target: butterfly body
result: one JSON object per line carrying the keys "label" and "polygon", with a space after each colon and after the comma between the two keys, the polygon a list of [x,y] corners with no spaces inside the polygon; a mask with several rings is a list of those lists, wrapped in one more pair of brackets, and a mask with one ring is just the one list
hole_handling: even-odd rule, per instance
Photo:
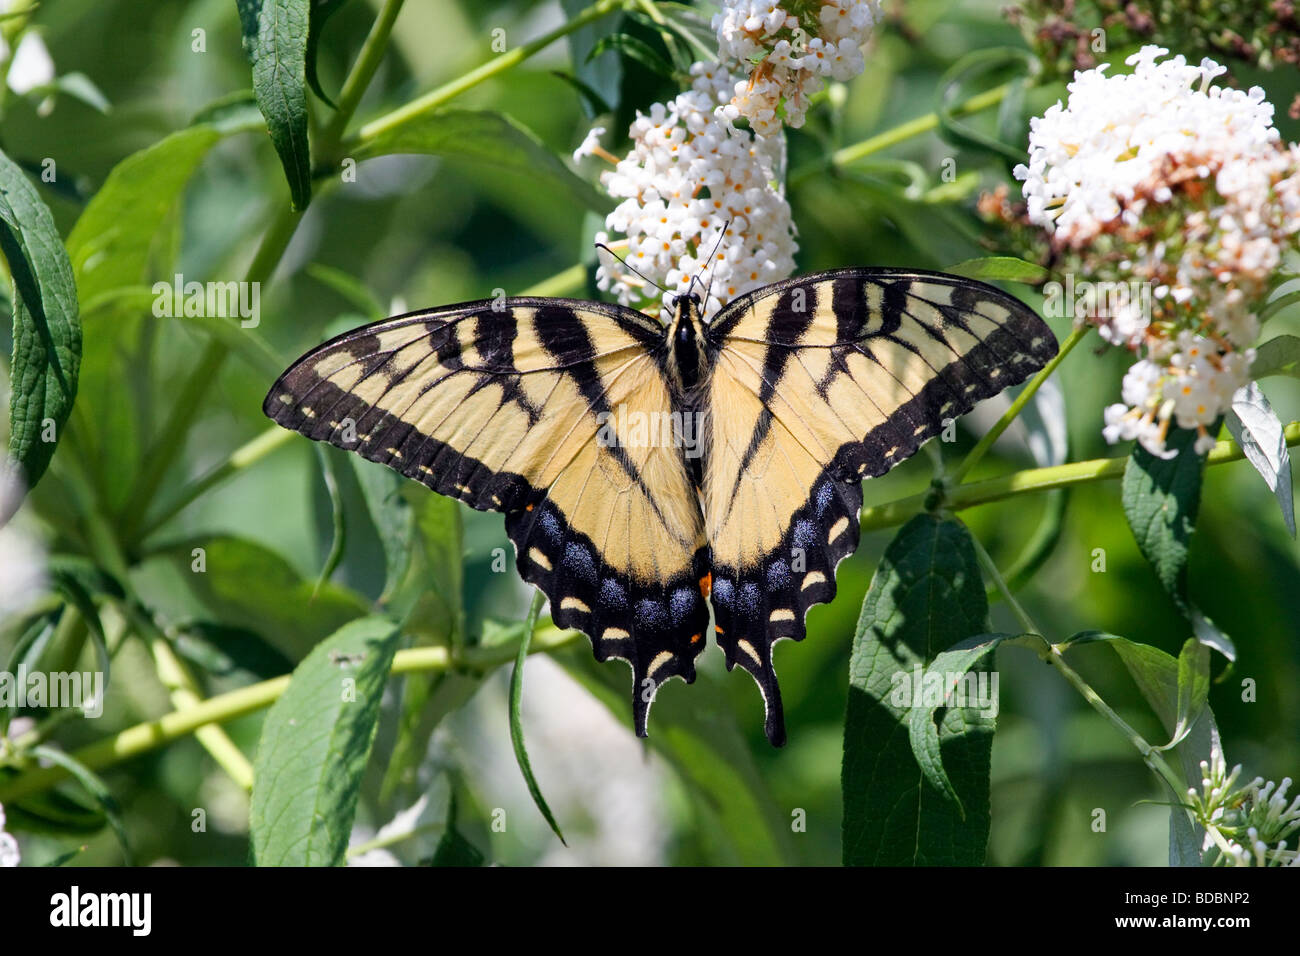
{"label": "butterfly body", "polygon": [[856,548],[862,479],[885,473],[979,400],[1023,380],[1055,354],[1056,341],[1041,319],[1011,296],[979,283],[935,273],[850,268],[793,279],[740,296],[706,322],[694,295],[678,296],[667,325],[620,306],[566,299],[522,298],[473,302],[389,319],[338,337],[303,356],[271,389],[263,408],[272,419],[312,438],[347,447],[478,509],[504,511],[520,574],[548,594],[555,624],[585,631],[599,661],[619,656],[633,667],[633,719],[643,736],[655,690],[671,676],[691,682],[711,628],[728,664],[749,670],[764,695],[768,739],[781,744],[785,731],[771,649],[779,639],[803,640],[806,610],[835,596],[835,566]]}

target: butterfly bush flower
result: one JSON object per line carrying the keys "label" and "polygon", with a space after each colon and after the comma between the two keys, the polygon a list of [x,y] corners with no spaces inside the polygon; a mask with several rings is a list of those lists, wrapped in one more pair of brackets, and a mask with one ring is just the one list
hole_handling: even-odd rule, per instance
{"label": "butterfly bush flower", "polygon": [[720,62],[747,77],[735,81],[727,113],[732,120],[744,116],[755,131],[766,136],[780,131],[783,121],[794,129],[803,126],[810,98],[822,89],[826,78],[847,82],[864,71],[863,47],[881,16],[879,0],[790,0],[778,4],[761,0],[724,0],[721,11],[711,21],[718,38]]}
{"label": "butterfly bush flower", "polygon": [[1130,297],[1117,308],[1089,318],[1109,343],[1129,349],[1140,358],[1124,378],[1122,401],[1105,409],[1103,434],[1109,442],[1136,439],[1151,453],[1170,458],[1165,442],[1172,426],[1197,431],[1196,453],[1212,448],[1215,440],[1209,429],[1230,406],[1233,394],[1248,383],[1259,326],[1257,311],[1267,297],[1270,282],[1300,231],[1300,145],[1283,143],[1273,123],[1273,107],[1258,87],[1243,91],[1211,85],[1226,70],[1208,58],[1195,67],[1158,46],[1147,46],[1126,61],[1135,68],[1131,75],[1106,76],[1107,65],[1075,74],[1067,99],[1031,121],[1029,163],[1017,167],[1030,222],[1045,229],[1064,268],[1081,270],[1091,279],[1150,289],[1150,306],[1138,308],[1143,296]]}
{"label": "butterfly bush flower", "polygon": [[[622,201],[606,219],[606,230],[596,234],[597,243],[610,244],[622,253],[627,265],[603,249],[597,275],[597,287],[614,295],[620,303],[658,313],[661,304],[671,308],[671,297],[688,291],[695,276],[712,292],[703,310],[708,315],[745,291],[788,277],[794,271],[795,231],[782,186],[785,162],[783,137],[758,136],[737,128],[719,109],[727,101],[734,79],[715,64],[696,63],[691,69],[692,89],[637,116],[630,128],[631,150],[622,160],[608,154],[590,134],[575,156],[597,155],[617,163],[600,178],[610,195]],[[610,242],[610,233],[622,234],[627,239]],[[652,282],[667,290],[661,300]]]}
{"label": "butterfly bush flower", "polygon": [[1207,831],[1203,852],[1208,853],[1208,860],[1218,865],[1249,866],[1300,865],[1300,853],[1288,847],[1300,830],[1300,795],[1288,801],[1288,791],[1292,783],[1291,778],[1283,778],[1280,784],[1257,777],[1247,785],[1238,787],[1237,782],[1242,767],[1238,765],[1228,772],[1221,752],[1216,751],[1211,760],[1199,763],[1203,777],[1200,790],[1188,788],[1188,803],[1198,821]]}

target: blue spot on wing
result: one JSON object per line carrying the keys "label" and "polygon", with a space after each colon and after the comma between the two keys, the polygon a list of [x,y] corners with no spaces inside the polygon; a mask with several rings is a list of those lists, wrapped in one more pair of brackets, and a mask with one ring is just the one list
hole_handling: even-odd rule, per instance
{"label": "blue spot on wing", "polygon": [[611,578],[607,578],[602,582],[600,590],[600,597],[602,604],[615,609],[625,608],[627,599],[625,590],[619,582]]}
{"label": "blue spot on wing", "polygon": [[769,591],[776,592],[781,590],[790,582],[790,571],[784,562],[778,560],[769,565],[767,572],[767,584]]}
{"label": "blue spot on wing", "polygon": [[597,579],[597,569],[592,555],[588,549],[582,545],[575,542],[569,542],[565,548],[564,565],[573,575],[587,584],[594,586]]}
{"label": "blue spot on wing", "polygon": [[680,624],[686,619],[695,606],[698,594],[687,588],[679,588],[674,590],[670,598],[670,608],[673,624]]}
{"label": "blue spot on wing", "polygon": [[648,599],[643,599],[637,602],[634,615],[638,625],[654,629],[661,629],[666,623],[667,616],[662,605],[655,601]]}
{"label": "blue spot on wing", "polygon": [[711,595],[712,599],[720,606],[727,607],[731,605],[734,596],[733,585],[730,580],[722,578],[718,578],[714,581]]}

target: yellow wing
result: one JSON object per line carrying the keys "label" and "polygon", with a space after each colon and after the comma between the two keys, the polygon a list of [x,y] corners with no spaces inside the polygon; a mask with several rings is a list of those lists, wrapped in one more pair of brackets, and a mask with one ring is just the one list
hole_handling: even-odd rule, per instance
{"label": "yellow wing", "polygon": [[503,511],[522,577],[547,593],[555,623],[588,633],[598,660],[623,657],[634,669],[633,701],[638,734],[644,735],[652,692],[670,676],[691,681],[707,627],[707,548],[696,493],[672,433],[654,429],[672,418],[671,390],[663,370],[664,334],[661,325],[630,309],[572,300],[519,298],[476,302],[393,318],[349,332],[304,355],[273,386],[264,404],[265,414],[281,425],[360,454],[481,510]]}
{"label": "yellow wing", "polygon": [[858,546],[861,480],[888,471],[975,403],[1027,378],[1056,354],[1056,341],[1046,323],[1016,299],[983,283],[941,274],[910,271],[854,269],[820,273],[766,287],[734,301],[718,314],[706,333],[714,364],[706,398],[708,450],[701,496],[713,563],[713,601],[718,639],[730,668],[738,662],[755,677],[766,699],[768,736],[778,743],[784,737],[780,699],[772,659],[772,644],[783,638],[803,640],[808,607],[834,598],[836,565]]}

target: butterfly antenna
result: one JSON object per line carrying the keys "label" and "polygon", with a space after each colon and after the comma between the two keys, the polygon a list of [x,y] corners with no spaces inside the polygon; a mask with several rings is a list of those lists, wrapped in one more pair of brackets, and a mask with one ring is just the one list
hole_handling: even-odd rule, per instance
{"label": "butterfly antenna", "polygon": [[603,243],[596,243],[595,248],[604,250],[621,263],[629,270],[646,282],[658,289],[662,293],[666,295],[669,292],[657,283],[650,279],[634,267],[630,265],[625,258],[619,256],[609,247]]}
{"label": "butterfly antenna", "polygon": [[[728,220],[725,224],[711,253],[708,260],[709,268],[712,268],[712,263],[731,224],[732,220]],[[701,309],[701,313],[707,308],[714,274],[711,270],[709,281],[705,291],[704,298]]]}

